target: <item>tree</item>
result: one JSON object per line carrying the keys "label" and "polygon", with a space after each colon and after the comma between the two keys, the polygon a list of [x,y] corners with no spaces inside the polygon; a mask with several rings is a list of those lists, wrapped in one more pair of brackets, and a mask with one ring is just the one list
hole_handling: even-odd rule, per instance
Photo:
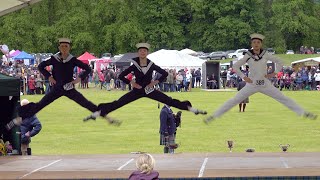
{"label": "tree", "polygon": [[[274,1],[272,5],[273,16],[271,19],[275,26],[276,26],[276,30],[280,31],[283,39],[284,39],[288,49],[292,49],[296,50],[302,45],[309,45],[316,43],[316,41],[309,40],[311,39],[317,40],[313,37],[319,37],[319,33],[316,31],[320,28],[319,17],[315,16],[317,8],[312,0],[297,0],[293,1],[289,0],[284,0],[282,1]],[[311,43],[309,44],[303,44],[305,43]]]}

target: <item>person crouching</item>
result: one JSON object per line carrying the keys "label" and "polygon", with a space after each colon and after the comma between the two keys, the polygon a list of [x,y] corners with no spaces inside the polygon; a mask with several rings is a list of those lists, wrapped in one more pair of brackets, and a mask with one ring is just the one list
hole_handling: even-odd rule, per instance
{"label": "person crouching", "polygon": [[[21,134],[21,149],[22,155],[29,155],[31,154],[31,150],[28,154],[28,151],[29,145],[31,141],[31,137],[35,136],[36,135],[41,131],[42,127],[42,126],[39,120],[36,116],[36,115],[31,116],[33,117],[22,119],[22,122],[20,126]],[[21,106],[25,106],[25,105],[29,104],[29,101],[27,99],[23,99],[21,102]]]}

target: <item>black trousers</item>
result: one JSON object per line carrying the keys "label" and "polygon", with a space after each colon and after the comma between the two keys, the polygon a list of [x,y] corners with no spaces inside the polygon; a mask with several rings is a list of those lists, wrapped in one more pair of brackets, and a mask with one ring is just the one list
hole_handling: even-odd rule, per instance
{"label": "black trousers", "polygon": [[104,116],[113,111],[123,106],[140,98],[145,97],[152,99],[176,108],[183,110],[187,110],[189,109],[187,108],[192,106],[190,102],[188,101],[180,101],[176,99],[173,99],[165,94],[157,90],[155,90],[152,92],[148,94],[146,94],[143,88],[139,89],[134,88],[133,90],[127,93],[117,100],[110,103],[103,103],[99,104],[98,109],[101,110],[101,116]]}
{"label": "black trousers", "polygon": [[83,107],[87,109],[92,112],[98,111],[98,107],[94,104],[88,100],[79,92],[75,89],[72,89],[68,91],[66,91],[61,87],[53,87],[48,94],[47,94],[37,103],[30,103],[27,105],[23,106],[19,108],[19,116],[23,118],[26,118],[31,117],[37,113],[42,109],[54,101],[62,96],[65,96],[74,101]]}

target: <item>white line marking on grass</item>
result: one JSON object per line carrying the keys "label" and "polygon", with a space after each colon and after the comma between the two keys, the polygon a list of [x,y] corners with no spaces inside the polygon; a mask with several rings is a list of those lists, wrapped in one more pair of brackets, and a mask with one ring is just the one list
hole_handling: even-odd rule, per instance
{"label": "white line marking on grass", "polygon": [[134,159],[133,158],[131,159],[117,169],[118,170],[120,170],[133,161]]}
{"label": "white line marking on grass", "polygon": [[18,178],[19,179],[21,179],[33,173],[45,168],[50,166],[62,160],[63,159],[58,159],[60,160],[57,160],[47,165],[34,170]]}
{"label": "white line marking on grass", "polygon": [[281,159],[280,157],[281,161],[285,168],[289,168],[289,167],[285,160],[283,160],[285,159],[281,157]]}
{"label": "white line marking on grass", "polygon": [[198,177],[202,177],[203,175],[206,164],[207,164],[208,159],[207,156],[204,160],[204,161],[199,172],[199,173]]}

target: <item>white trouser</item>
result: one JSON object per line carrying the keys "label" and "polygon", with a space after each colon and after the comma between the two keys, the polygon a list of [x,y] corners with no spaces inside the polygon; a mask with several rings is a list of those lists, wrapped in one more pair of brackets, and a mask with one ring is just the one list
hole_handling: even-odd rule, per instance
{"label": "white trouser", "polygon": [[280,90],[275,87],[270,83],[269,82],[264,85],[266,86],[256,86],[249,83],[245,84],[247,85],[241,89],[236,95],[236,96],[230,99],[226,102],[216,111],[215,112],[213,116],[216,118],[220,117],[222,115],[233,107],[241,102],[248,97],[255,93],[260,92],[264,94],[273,98],[301,116],[305,113],[304,109],[301,108],[296,102],[289,98],[283,95]]}

